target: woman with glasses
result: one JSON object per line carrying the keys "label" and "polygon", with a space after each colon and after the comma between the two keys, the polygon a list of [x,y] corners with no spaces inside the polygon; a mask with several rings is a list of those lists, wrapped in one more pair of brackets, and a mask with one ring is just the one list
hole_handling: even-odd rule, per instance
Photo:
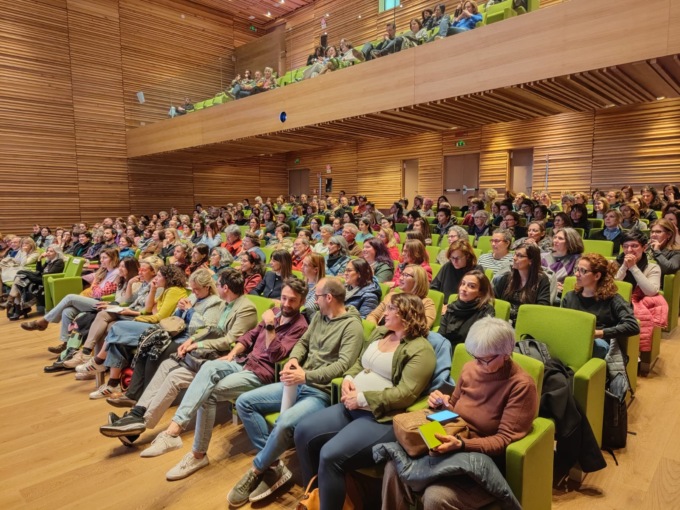
{"label": "woman with glasses", "polygon": [[510,302],[510,319],[513,324],[516,320],[519,307],[523,304],[535,304],[551,306],[551,291],[549,278],[543,271],[541,264],[541,251],[536,245],[527,243],[515,249],[511,271],[494,280],[494,295],[500,299]]}
{"label": "woman with glasses", "polygon": [[330,241],[334,233],[333,226],[325,224],[320,227],[320,242],[318,242],[313,246],[312,251],[325,257],[329,254],[329,249]]}
{"label": "woman with glasses", "polygon": [[583,242],[581,237],[575,229],[571,228],[565,228],[557,232],[553,237],[553,246],[551,252],[542,254],[542,266],[554,273],[557,283],[557,298],[561,297],[563,283],[565,278],[573,273],[575,267],[577,262],[584,250]]}
{"label": "woman with glasses", "polygon": [[458,293],[458,288],[464,275],[475,268],[483,272],[483,268],[477,265],[477,258],[470,244],[465,240],[460,240],[452,243],[447,251],[448,260],[441,268],[439,272],[432,282],[430,288],[444,293],[444,303],[447,303],[450,295]]}
{"label": "woman with glasses", "polygon": [[380,325],[384,324],[385,311],[394,296],[400,293],[413,294],[422,300],[427,320],[428,327],[432,327],[436,316],[436,311],[434,301],[428,297],[429,285],[427,273],[421,266],[415,265],[407,265],[403,270],[400,276],[399,285],[388,293],[383,299],[381,303],[366,318],[366,320],[375,324]]}
{"label": "woman with glasses", "polygon": [[446,248],[441,250],[438,255],[436,262],[443,266],[449,259],[447,255],[448,251],[448,247],[455,242],[460,240],[469,242],[469,236],[467,230],[460,226],[453,226],[448,230],[445,244],[443,238],[440,239],[439,244],[445,246]]}
{"label": "woman with glasses", "polygon": [[493,271],[495,276],[505,273],[509,270],[513,260],[512,256],[509,252],[510,245],[512,240],[512,233],[506,229],[497,229],[493,234],[491,240],[491,252],[482,254],[479,258],[478,263],[484,270],[489,269]]}
{"label": "woman with glasses", "polygon": [[348,262],[345,269],[344,274],[346,289],[345,306],[354,306],[359,312],[363,320],[367,315],[375,309],[380,301],[382,294],[381,289],[373,275],[373,272],[369,263],[365,259],[358,258]]}
{"label": "woman with glasses", "polygon": [[457,344],[464,342],[472,325],[486,316],[495,317],[494,300],[494,294],[491,284],[483,271],[474,268],[463,276],[456,291],[458,295],[456,300],[447,305],[441,319],[440,327],[438,332],[451,342],[454,349]]}
{"label": "woman with glasses", "polygon": [[377,238],[384,244],[392,260],[399,260],[400,255],[398,245],[398,241],[395,240],[393,229],[383,226],[377,234]]}
{"label": "woman with glasses", "polygon": [[[433,450],[439,457],[452,455],[459,451],[485,454],[504,466],[506,449],[509,444],[522,438],[530,432],[538,406],[538,396],[534,380],[512,358],[515,339],[512,327],[501,319],[486,317],[473,324],[465,341],[465,348],[474,359],[464,365],[452,395],[447,395],[438,390],[431,393],[428,402],[429,408],[454,411],[464,419],[470,430],[470,438],[463,440],[455,436],[446,435],[436,436],[443,443]],[[496,500],[481,486],[465,475],[441,478],[434,476],[422,495],[423,507],[427,509],[482,508]],[[395,463],[390,460],[385,467],[382,490],[382,510],[405,510],[415,503],[415,497],[408,485],[402,479]]]}
{"label": "woman with glasses", "polygon": [[489,236],[490,234],[489,213],[484,210],[478,210],[471,216],[472,222],[468,229],[468,233],[475,236],[475,246],[480,236]]}
{"label": "woman with glasses", "polygon": [[575,266],[576,285],[574,290],[567,293],[562,300],[562,307],[588,312],[596,316],[595,339],[593,349],[593,357],[604,358],[608,352],[611,339],[624,338],[638,334],[640,329],[630,304],[623,299],[619,293],[614,278],[614,269],[602,255],[591,253],[582,255]]}
{"label": "woman with glasses", "polygon": [[396,440],[391,418],[409,407],[430,385],[436,362],[434,350],[426,338],[429,332],[425,319],[423,304],[415,295],[401,294],[395,296],[386,310],[384,326],[375,329],[357,361],[345,374],[341,390],[341,403],[319,411],[307,420],[303,420],[295,429],[295,444],[305,484],[317,473],[321,508],[342,510],[346,492],[345,472],[375,465],[371,446]]}
{"label": "woman with glasses", "polygon": [[347,265],[350,260],[349,255],[349,248],[347,242],[343,236],[339,235],[335,235],[331,237],[329,244],[329,252],[326,261],[326,274],[333,276],[342,276]]}
{"label": "woman with glasses", "polygon": [[428,262],[428,255],[424,245],[420,240],[410,239],[404,243],[402,253],[402,263],[398,265],[395,271],[395,275],[391,283],[394,286],[398,285],[401,272],[406,265],[413,264],[420,265],[427,272],[429,282],[432,278],[432,269]]}

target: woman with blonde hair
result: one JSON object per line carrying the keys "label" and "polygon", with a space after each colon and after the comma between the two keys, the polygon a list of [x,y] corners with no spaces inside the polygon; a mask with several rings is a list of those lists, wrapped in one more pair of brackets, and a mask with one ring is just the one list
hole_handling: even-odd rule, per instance
{"label": "woman with blonde hair", "polygon": [[680,245],[676,241],[676,229],[672,223],[665,219],[658,219],[652,226],[650,230],[650,240],[647,251],[661,269],[663,276],[677,272],[680,268]]}
{"label": "woman with blonde hair", "polygon": [[35,241],[29,237],[24,238],[17,242],[18,237],[14,237],[10,242],[10,245],[14,244],[18,245],[18,252],[12,257],[6,257],[0,261],[1,279],[0,285],[4,282],[13,281],[18,271],[28,265],[36,264],[40,256]]}
{"label": "woman with blonde hair", "polygon": [[366,320],[375,324],[379,325],[383,324],[386,307],[390,304],[392,297],[400,293],[413,294],[422,300],[427,321],[428,327],[432,327],[436,316],[436,311],[434,301],[428,297],[429,288],[429,284],[427,272],[420,265],[408,265],[403,269],[398,286],[393,289],[384,297],[382,302],[366,317]]}
{"label": "woman with blonde hair", "polygon": [[386,227],[382,227],[378,233],[376,237],[385,245],[390,256],[394,260],[399,260],[400,256],[399,249],[396,242],[394,235],[394,231],[390,228]]}

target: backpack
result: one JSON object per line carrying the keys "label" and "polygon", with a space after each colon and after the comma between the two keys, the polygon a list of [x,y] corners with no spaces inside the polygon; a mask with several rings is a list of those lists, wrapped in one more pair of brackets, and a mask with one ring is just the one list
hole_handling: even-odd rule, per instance
{"label": "backpack", "polygon": [[515,352],[525,355],[538,360],[545,364],[552,359],[548,349],[548,346],[544,343],[534,339],[529,335],[524,335],[520,341],[515,344],[514,351]]}
{"label": "backpack", "polygon": [[602,436],[602,446],[604,450],[622,448],[626,447],[628,429],[627,408],[624,394],[623,398],[619,398],[609,390],[605,390],[604,412]]}

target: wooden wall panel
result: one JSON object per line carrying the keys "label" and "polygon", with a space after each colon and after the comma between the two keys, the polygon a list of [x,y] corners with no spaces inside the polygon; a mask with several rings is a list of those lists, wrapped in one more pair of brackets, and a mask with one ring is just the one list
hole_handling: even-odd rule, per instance
{"label": "wooden wall panel", "polygon": [[194,207],[194,192],[193,171],[191,163],[175,161],[171,159],[155,158],[151,158],[144,160],[128,161],[130,185],[130,209],[133,214],[147,214],[174,207],[183,212],[192,211]]}
{"label": "wooden wall panel", "polygon": [[597,113],[595,117],[594,132],[592,186],[602,188],[619,188],[626,183],[638,189],[644,185],[653,185],[659,188],[665,184],[680,182],[680,99],[659,101],[634,107],[605,110]]}
{"label": "wooden wall panel", "polygon": [[259,163],[258,158],[252,158],[238,162],[214,165],[194,165],[193,172],[193,186],[194,202],[209,205],[223,206],[229,203],[235,203],[246,197],[250,199],[259,194],[260,187]]}
{"label": "wooden wall panel", "polygon": [[[210,16],[183,5],[170,2],[143,0],[119,0],[126,114],[126,126],[131,128],[166,118],[171,104],[180,104],[186,95],[197,101],[215,95],[235,74],[232,58],[234,45],[233,23],[231,18]],[[144,92],[146,102],[140,105],[135,94],[140,91]]]}
{"label": "wooden wall panel", "polygon": [[[234,52],[236,72],[243,74],[245,69],[250,69],[253,74],[258,70],[263,71],[265,67],[271,67],[273,70],[281,75],[285,73],[285,69],[280,68],[281,53],[285,53],[285,27],[281,26],[272,32],[253,41],[249,44],[236,48]],[[230,74],[229,81],[233,78]]]}
{"label": "wooden wall panel", "polygon": [[114,216],[124,216],[130,213],[125,132],[125,114],[123,101],[122,68],[120,45],[120,31],[117,5],[107,0],[68,0],[68,21],[74,109],[80,214],[81,219],[91,222],[101,221],[102,213]]}
{"label": "wooden wall panel", "polygon": [[57,0],[17,0],[3,3],[3,14],[0,20],[0,84],[3,112],[0,118],[0,224],[0,231],[20,234],[30,232],[30,226],[36,222],[52,226],[69,224],[79,219],[78,186],[75,146],[66,2]]}
{"label": "wooden wall panel", "polygon": [[[481,152],[482,134],[482,128],[476,128],[449,130],[442,132],[442,152],[444,156],[448,156],[470,154]],[[465,145],[461,146],[456,145],[459,141],[463,141]]]}
{"label": "wooden wall panel", "polygon": [[[359,193],[357,181],[357,171],[359,167],[357,157],[357,145],[353,143],[340,145],[327,149],[288,153],[287,166],[288,170],[310,169],[310,191],[312,195],[318,190],[319,172],[322,179],[333,178],[333,190],[330,194],[335,197],[340,190],[345,190],[348,195]],[[326,167],[331,164],[331,174],[326,174]],[[280,193],[286,193],[287,189]],[[299,163],[295,162],[299,158]]]}
{"label": "wooden wall panel", "polygon": [[[259,189],[258,194],[265,198],[268,196],[273,198],[281,194],[286,195],[289,188],[289,179],[285,155],[273,155],[271,156],[264,156],[259,158]],[[255,195],[248,197],[252,200]]]}
{"label": "wooden wall panel", "polygon": [[505,192],[507,184],[507,176],[509,161],[509,152],[506,150],[498,150],[496,151],[485,151],[480,154],[479,185],[480,189],[495,188],[501,196]]}

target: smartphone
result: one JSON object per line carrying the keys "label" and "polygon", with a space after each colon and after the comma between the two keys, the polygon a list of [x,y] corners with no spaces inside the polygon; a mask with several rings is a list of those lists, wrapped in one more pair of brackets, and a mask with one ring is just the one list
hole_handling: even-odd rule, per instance
{"label": "smartphone", "polygon": [[442,424],[448,423],[457,419],[460,416],[456,413],[448,410],[436,412],[427,416],[428,421],[434,421],[438,422]]}

